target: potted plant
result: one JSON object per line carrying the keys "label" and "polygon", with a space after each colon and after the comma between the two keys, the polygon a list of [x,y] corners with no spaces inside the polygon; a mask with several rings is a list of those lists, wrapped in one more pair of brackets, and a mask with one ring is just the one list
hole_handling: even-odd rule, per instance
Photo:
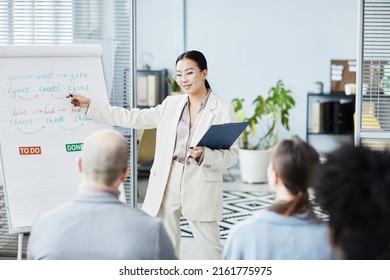
{"label": "potted plant", "polygon": [[250,183],[261,183],[267,181],[266,171],[272,147],[278,142],[279,125],[290,131],[289,122],[289,112],[295,105],[295,101],[291,94],[291,90],[286,89],[282,80],[278,80],[275,86],[271,87],[266,97],[258,95],[252,103],[254,107],[253,113],[248,117],[243,108],[244,99],[240,98],[234,98],[232,102],[236,116],[238,121],[248,121],[249,125],[241,135],[239,140],[240,144],[239,157],[241,172],[241,177],[242,181]]}
{"label": "potted plant", "polygon": [[315,92],[313,93],[322,94],[323,94],[323,87],[324,85],[322,81],[316,81],[315,84]]}
{"label": "potted plant", "polygon": [[168,75],[165,78],[166,83],[168,84],[171,89],[171,91],[170,95],[180,94],[181,93],[181,89],[180,87],[175,80]]}

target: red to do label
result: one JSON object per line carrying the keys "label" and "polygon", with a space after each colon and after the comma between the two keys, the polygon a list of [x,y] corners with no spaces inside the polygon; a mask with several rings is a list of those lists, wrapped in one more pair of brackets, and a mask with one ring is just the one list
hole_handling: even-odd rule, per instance
{"label": "red to do label", "polygon": [[19,154],[22,155],[36,155],[41,154],[41,146],[27,146],[25,147],[19,147]]}

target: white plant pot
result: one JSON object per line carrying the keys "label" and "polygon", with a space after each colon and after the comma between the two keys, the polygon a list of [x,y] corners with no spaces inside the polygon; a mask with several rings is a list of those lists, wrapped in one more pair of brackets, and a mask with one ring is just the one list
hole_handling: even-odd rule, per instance
{"label": "white plant pot", "polygon": [[271,149],[265,150],[253,150],[239,149],[239,161],[241,176],[241,180],[246,183],[267,183],[267,169],[270,158],[271,153]]}
{"label": "white plant pot", "polygon": [[323,85],[320,85],[316,84],[314,89],[314,93],[321,94],[323,93]]}

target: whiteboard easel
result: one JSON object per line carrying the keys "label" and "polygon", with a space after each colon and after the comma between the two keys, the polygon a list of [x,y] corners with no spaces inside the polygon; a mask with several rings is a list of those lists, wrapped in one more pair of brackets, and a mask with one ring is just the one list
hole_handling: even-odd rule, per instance
{"label": "whiteboard easel", "polygon": [[82,147],[83,140],[97,130],[110,127],[93,121],[85,117],[85,109],[74,108],[65,97],[70,93],[79,93],[101,102],[108,102],[107,92],[102,63],[102,51],[99,45],[62,45],[36,46],[0,46],[0,123],[0,153],[7,215],[10,233],[19,234],[18,260],[22,251],[23,233],[28,232],[35,217],[45,211],[63,204],[77,194],[80,181],[76,166],[76,159]]}

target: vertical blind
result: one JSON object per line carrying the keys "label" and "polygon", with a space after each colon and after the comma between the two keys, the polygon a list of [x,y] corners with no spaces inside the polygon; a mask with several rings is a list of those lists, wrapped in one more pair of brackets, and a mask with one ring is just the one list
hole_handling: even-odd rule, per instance
{"label": "vertical blind", "polygon": [[358,74],[357,118],[355,136],[355,142],[369,147],[373,149],[383,149],[390,148],[390,0],[361,0],[359,4],[360,14],[359,35],[359,39]]}
{"label": "vertical blind", "polygon": [[[133,13],[135,0],[117,0],[113,1],[95,0],[85,0],[81,1],[69,0],[0,0],[0,45],[27,44],[70,44],[97,43],[102,45],[104,56],[103,60],[105,69],[111,69],[106,73],[106,81],[109,86],[108,91],[111,104],[128,108],[133,107],[132,94],[134,73],[132,59],[134,55],[134,18]],[[0,185],[0,258],[16,258],[18,242],[17,236],[8,234],[8,229],[3,189]],[[134,170],[124,184],[127,203],[134,204],[134,193],[136,193],[136,174]],[[134,167],[134,131],[122,131],[129,143],[131,152],[130,162]],[[24,238],[23,257],[25,257],[27,238]]]}

